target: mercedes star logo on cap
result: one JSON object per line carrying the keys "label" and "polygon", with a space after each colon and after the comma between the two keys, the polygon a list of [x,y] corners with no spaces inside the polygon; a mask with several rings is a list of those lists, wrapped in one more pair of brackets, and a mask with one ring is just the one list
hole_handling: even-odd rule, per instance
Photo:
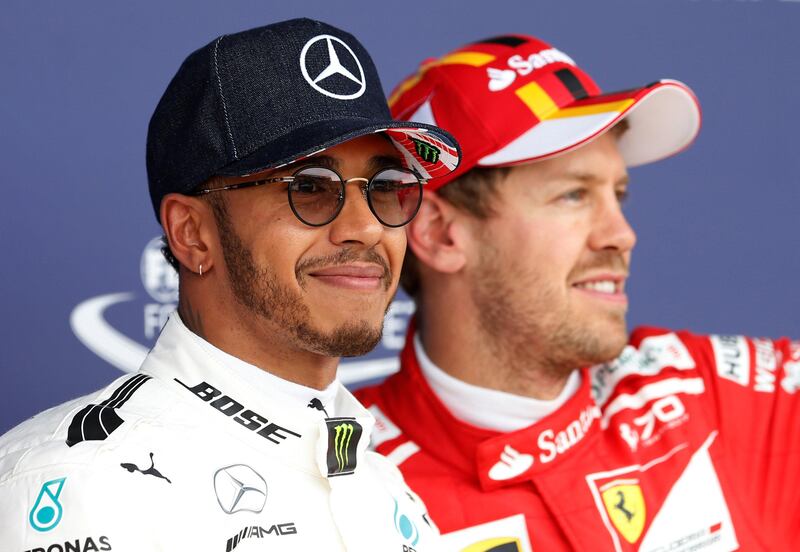
{"label": "mercedes star logo on cap", "polygon": [[[305,44],[301,52],[300,63],[303,76],[308,83],[317,91],[329,97],[345,100],[355,99],[363,95],[366,88],[366,82],[364,72],[360,62],[350,47],[340,39],[334,36],[325,34],[314,37]],[[328,58],[328,65],[319,72],[308,66],[309,62],[308,55],[312,48],[326,48],[327,51],[316,55]],[[354,63],[359,75],[356,75],[344,65],[340,59],[341,54],[352,68]],[[335,44],[340,45],[338,53]],[[338,75],[340,79],[333,79]]]}
{"label": "mercedes star logo on cap", "polygon": [[220,506],[225,513],[232,514],[240,511],[261,512],[265,504],[267,495],[267,486],[265,480],[248,465],[238,464],[219,469],[214,475],[214,488]]}

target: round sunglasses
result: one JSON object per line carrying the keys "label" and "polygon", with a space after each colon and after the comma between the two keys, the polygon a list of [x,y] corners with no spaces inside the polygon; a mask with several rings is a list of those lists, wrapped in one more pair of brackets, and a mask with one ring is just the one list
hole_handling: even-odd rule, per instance
{"label": "round sunglasses", "polygon": [[322,226],[332,222],[341,211],[345,201],[346,184],[353,181],[362,181],[361,190],[371,211],[378,221],[385,226],[394,228],[403,226],[412,220],[418,211],[422,200],[422,188],[425,181],[411,170],[400,168],[389,168],[381,169],[370,178],[356,177],[345,180],[333,169],[319,166],[304,166],[290,176],[268,178],[228,185],[223,187],[198,190],[192,195],[202,195],[214,192],[247,188],[272,183],[287,183],[289,204],[295,216],[303,223],[310,226]]}

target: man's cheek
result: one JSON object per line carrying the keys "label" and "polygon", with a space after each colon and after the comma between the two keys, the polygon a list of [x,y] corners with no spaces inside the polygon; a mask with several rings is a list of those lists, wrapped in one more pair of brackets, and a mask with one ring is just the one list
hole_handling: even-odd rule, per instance
{"label": "man's cheek", "polygon": [[407,240],[405,230],[405,228],[399,228],[395,229],[391,229],[391,233],[387,245],[388,261],[393,273],[399,272],[401,266],[407,250]]}

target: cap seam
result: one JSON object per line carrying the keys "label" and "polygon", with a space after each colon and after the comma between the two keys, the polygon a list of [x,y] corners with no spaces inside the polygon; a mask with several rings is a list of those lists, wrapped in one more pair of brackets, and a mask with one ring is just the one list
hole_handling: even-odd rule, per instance
{"label": "cap seam", "polygon": [[234,159],[239,160],[238,153],[231,129],[229,119],[225,96],[223,92],[221,79],[220,77],[218,63],[218,48],[221,41],[226,35],[221,35],[216,41],[214,47],[214,69],[222,104],[224,119],[228,136],[230,140],[233,151]]}

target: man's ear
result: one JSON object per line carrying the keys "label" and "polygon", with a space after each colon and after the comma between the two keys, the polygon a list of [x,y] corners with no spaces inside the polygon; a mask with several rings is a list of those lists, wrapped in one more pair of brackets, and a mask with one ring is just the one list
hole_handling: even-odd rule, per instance
{"label": "man's ear", "polygon": [[434,270],[443,273],[455,273],[462,269],[466,261],[464,246],[467,235],[461,219],[465,215],[461,213],[446,201],[433,193],[427,193],[423,198],[419,211],[407,228],[408,245],[419,260]]}
{"label": "man's ear", "polygon": [[213,235],[209,221],[213,215],[208,205],[199,198],[173,193],[163,197],[160,207],[161,222],[167,240],[175,258],[190,272],[204,274],[212,269],[214,261],[209,248]]}

